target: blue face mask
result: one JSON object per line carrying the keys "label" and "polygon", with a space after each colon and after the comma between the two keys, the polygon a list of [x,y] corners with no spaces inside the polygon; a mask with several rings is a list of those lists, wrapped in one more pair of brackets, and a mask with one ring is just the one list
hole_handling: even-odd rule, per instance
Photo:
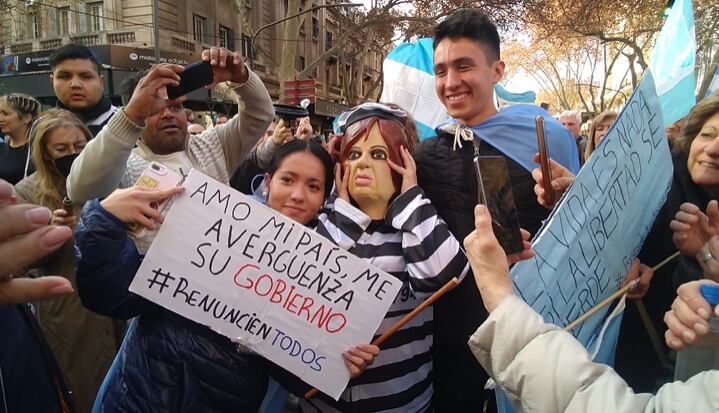
{"label": "blue face mask", "polygon": [[72,164],[79,155],[80,154],[71,154],[55,159],[54,162],[57,169],[66,179],[70,172]]}

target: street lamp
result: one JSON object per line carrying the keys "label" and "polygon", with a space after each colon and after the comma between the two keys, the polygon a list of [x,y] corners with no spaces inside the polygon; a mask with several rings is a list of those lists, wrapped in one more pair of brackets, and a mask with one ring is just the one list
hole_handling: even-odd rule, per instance
{"label": "street lamp", "polygon": [[314,6],[308,9],[276,21],[272,22],[261,27],[251,36],[250,41],[249,59],[250,65],[250,69],[254,69],[254,44],[255,40],[260,33],[264,30],[268,28],[299,16],[313,11],[319,9],[325,8],[346,7],[356,7],[363,6],[363,4],[357,3],[339,3],[335,4],[330,4],[320,5]]}

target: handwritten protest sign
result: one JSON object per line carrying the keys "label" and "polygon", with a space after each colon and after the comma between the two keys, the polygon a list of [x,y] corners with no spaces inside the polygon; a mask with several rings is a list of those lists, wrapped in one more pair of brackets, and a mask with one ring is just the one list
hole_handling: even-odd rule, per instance
{"label": "handwritten protest sign", "polygon": [[[658,103],[651,73],[646,72],[640,84],[606,136],[577,176],[574,182],[535,239],[533,247],[537,257],[517,264],[513,269],[512,276],[515,287],[525,301],[544,317],[545,321],[564,327],[616,291],[649,231],[670,187],[673,170],[660,107]],[[573,330],[575,337],[586,346],[590,342],[607,310],[605,308]]]}
{"label": "handwritten protest sign", "polygon": [[343,352],[358,344],[369,342],[401,287],[401,281],[336,246],[310,229],[280,215],[263,205],[193,169],[184,183],[186,191],[176,199],[131,285],[130,290],[200,324],[205,325],[259,353],[336,399],[340,396],[349,379],[349,372],[341,356]]}

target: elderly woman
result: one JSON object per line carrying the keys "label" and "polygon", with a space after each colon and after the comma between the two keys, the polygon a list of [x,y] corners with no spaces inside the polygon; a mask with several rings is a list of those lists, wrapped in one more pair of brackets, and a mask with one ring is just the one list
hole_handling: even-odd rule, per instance
{"label": "elderly woman", "polygon": [[598,115],[592,120],[589,132],[589,136],[584,156],[585,161],[588,161],[592,153],[599,144],[618,117],[617,113],[613,111],[604,111]]}

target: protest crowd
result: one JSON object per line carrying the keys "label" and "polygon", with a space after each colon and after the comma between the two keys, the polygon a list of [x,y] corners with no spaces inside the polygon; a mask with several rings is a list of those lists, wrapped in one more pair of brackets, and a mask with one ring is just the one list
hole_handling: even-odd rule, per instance
{"label": "protest crowd", "polygon": [[[123,84],[122,107],[115,107],[104,93],[99,61],[86,46],[64,45],[49,57],[57,105],[44,110],[34,97],[17,93],[0,96],[0,325],[0,412],[664,412],[718,412],[719,400],[719,95],[705,97],[680,119],[665,128],[651,77],[624,110],[597,113],[583,137],[581,112],[567,111],[554,118],[541,107],[527,104],[497,109],[492,93],[505,71],[497,28],[483,11],[462,8],[435,25],[432,44],[435,91],[448,116],[432,138],[420,140],[413,114],[393,101],[360,103],[335,119],[332,139],[318,141],[307,118],[293,128],[279,116],[263,83],[235,51],[214,47],[201,53],[214,75],[208,89],[224,82],[242,101],[238,115],[220,118],[209,129],[192,121],[193,112],[183,106],[186,96],[168,98],[168,90],[179,85],[184,67],[165,63],[140,72]],[[298,338],[286,325],[309,325],[323,332]],[[542,119],[548,157],[543,159],[537,142],[537,117]],[[224,276],[239,293],[224,296],[219,281]],[[262,307],[247,307],[243,293],[262,297]],[[189,275],[199,268],[213,275],[201,282]],[[588,320],[566,328],[595,307],[600,311]],[[320,350],[333,339],[337,354],[323,355]],[[623,228],[630,233],[620,242],[611,237]],[[177,236],[182,229],[197,228],[195,236]],[[549,279],[574,281],[555,288]],[[182,312],[162,299],[180,301]],[[286,363],[292,357],[302,360],[298,368]],[[189,315],[204,309],[205,319]],[[525,286],[544,283],[530,292]]]}

